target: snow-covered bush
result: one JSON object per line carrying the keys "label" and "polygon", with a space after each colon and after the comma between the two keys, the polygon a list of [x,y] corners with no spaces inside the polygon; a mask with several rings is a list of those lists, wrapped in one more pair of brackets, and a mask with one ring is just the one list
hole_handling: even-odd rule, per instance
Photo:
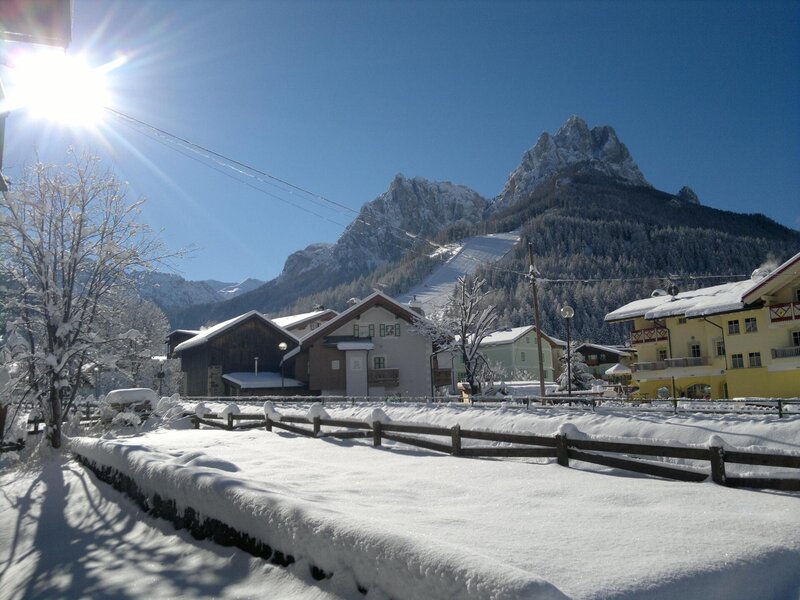
{"label": "snow-covered bush", "polygon": [[272,421],[281,421],[282,417],[280,413],[276,411],[273,402],[270,401],[266,401],[263,406],[264,413],[266,418]]}
{"label": "snow-covered bush", "polygon": [[113,427],[138,427],[141,423],[141,417],[137,414],[133,412],[120,412],[115,415],[111,423]]}

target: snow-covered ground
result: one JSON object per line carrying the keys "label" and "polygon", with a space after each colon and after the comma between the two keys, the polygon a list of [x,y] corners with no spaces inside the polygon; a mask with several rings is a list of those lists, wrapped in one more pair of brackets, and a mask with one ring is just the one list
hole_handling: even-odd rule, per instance
{"label": "snow-covered ground", "polygon": [[[11,548],[12,558],[0,554],[0,583],[14,598],[47,597],[47,572],[68,591],[100,588],[105,577],[117,597],[361,597],[356,585],[368,588],[367,598],[585,598],[797,598],[800,591],[800,496],[658,480],[585,464],[569,470],[546,460],[476,460],[455,458],[391,443],[378,450],[367,443],[309,439],[282,432],[198,430],[162,427],[119,439],[74,438],[72,447],[93,459],[133,475],[142,488],[165,495],[295,555],[297,562],[285,570],[174,531],[169,524],[142,516],[136,506],[74,465],[50,462],[42,473],[3,473],[3,519],[0,528],[0,548]],[[800,417],[771,417],[577,413],[564,408],[542,411],[505,408],[417,405],[383,406],[393,420],[553,435],[565,421],[594,437],[652,439],[704,445],[717,433],[730,445],[745,448],[774,448],[800,454]],[[375,406],[325,406],[332,416],[370,420]],[[308,575],[310,563],[334,575],[314,585]],[[277,406],[285,414],[306,414],[307,407]],[[36,511],[56,515],[37,527]],[[65,566],[78,560],[73,576]],[[56,547],[50,539],[70,540]]]}
{"label": "snow-covered ground", "polygon": [[518,232],[511,232],[472,237],[465,240],[462,247],[456,254],[408,292],[396,298],[399,302],[407,303],[414,300],[421,305],[426,314],[432,314],[443,308],[446,304],[459,277],[471,274],[480,266],[493,263],[497,261],[507,254],[520,238]]}
{"label": "snow-covered ground", "polygon": [[278,567],[236,549],[194,539],[185,531],[176,531],[170,523],[144,515],[135,504],[76,463],[57,456],[30,470],[3,469],[0,474],[0,596],[3,600],[102,599],[121,600],[183,598],[217,598],[224,599],[265,598],[327,600],[345,597],[343,593],[331,592],[333,582],[317,585],[306,572]]}

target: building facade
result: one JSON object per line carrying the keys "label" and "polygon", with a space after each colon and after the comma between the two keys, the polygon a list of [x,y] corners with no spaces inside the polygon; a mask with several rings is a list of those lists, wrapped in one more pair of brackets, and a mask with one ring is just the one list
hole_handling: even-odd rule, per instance
{"label": "building facade", "polygon": [[631,344],[639,354],[633,366],[633,378],[645,397],[657,397],[659,388],[667,388],[671,395],[695,398],[774,397],[800,397],[800,253],[770,272],[755,271],[751,279],[671,295],[664,293],[630,303],[606,315],[606,320],[612,322],[632,322]]}

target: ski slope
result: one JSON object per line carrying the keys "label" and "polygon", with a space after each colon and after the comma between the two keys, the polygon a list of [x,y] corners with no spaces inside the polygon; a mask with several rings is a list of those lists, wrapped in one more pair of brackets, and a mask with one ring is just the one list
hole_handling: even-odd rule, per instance
{"label": "ski slope", "polygon": [[519,232],[515,232],[492,234],[468,238],[456,254],[408,292],[397,297],[398,302],[408,303],[415,300],[423,309],[427,315],[440,311],[445,306],[458,278],[462,276],[474,273],[479,266],[496,262],[506,255],[520,239]]}

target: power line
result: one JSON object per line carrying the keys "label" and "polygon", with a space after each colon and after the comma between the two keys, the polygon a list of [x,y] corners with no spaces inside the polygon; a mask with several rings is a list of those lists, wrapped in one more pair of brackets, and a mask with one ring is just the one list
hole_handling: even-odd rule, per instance
{"label": "power line", "polygon": [[[114,109],[105,107],[111,114],[127,124],[145,128],[159,137],[183,146],[195,154],[212,161],[237,173],[263,182],[276,187],[286,193],[295,196],[294,190],[306,195],[297,197],[338,212],[346,211],[356,215],[354,222],[360,222],[369,227],[375,226],[357,211],[345,205],[330,199],[322,195],[277,177],[257,168],[222,154]],[[434,248],[439,250],[442,246],[424,237],[401,228],[386,221],[386,217],[382,215],[387,232],[406,243],[409,239],[418,240]],[[278,197],[260,188],[251,185],[252,188],[286,202],[286,200]],[[399,249],[408,250],[408,246],[396,244]],[[279,186],[275,182],[293,189],[288,190]],[[146,135],[140,128],[134,130]],[[205,165],[215,170],[219,172],[216,168]],[[234,177],[236,181],[244,182]],[[166,146],[177,150],[173,146]],[[316,216],[323,217],[312,212]]]}

